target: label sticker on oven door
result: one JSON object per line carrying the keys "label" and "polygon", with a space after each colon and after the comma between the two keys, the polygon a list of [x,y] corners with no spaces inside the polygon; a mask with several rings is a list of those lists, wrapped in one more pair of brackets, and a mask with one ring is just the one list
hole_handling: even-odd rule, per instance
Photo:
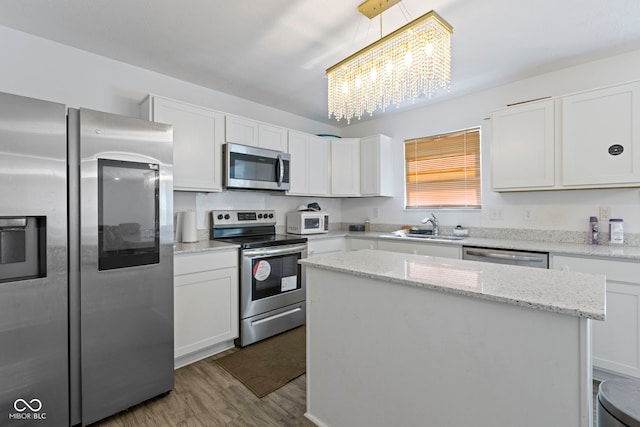
{"label": "label sticker on oven door", "polygon": [[255,280],[259,281],[263,281],[267,279],[270,275],[271,271],[271,266],[268,261],[262,260],[254,264],[253,273]]}
{"label": "label sticker on oven door", "polygon": [[281,291],[283,292],[293,290],[297,288],[297,276],[293,275],[295,276],[291,276],[283,277],[281,280]]}

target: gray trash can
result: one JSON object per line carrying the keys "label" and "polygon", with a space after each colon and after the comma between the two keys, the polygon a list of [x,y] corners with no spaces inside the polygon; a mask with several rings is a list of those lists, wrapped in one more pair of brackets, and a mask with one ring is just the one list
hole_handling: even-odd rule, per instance
{"label": "gray trash can", "polygon": [[597,427],[640,427],[640,380],[632,379],[609,379],[602,382],[599,387],[599,391],[597,397]]}

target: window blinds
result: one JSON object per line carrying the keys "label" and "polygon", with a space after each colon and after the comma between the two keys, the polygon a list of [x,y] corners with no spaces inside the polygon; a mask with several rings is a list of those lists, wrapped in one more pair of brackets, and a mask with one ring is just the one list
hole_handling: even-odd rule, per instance
{"label": "window blinds", "polygon": [[437,136],[413,139],[405,141],[406,201],[406,208],[462,208],[477,209],[481,208],[480,142],[480,127]]}

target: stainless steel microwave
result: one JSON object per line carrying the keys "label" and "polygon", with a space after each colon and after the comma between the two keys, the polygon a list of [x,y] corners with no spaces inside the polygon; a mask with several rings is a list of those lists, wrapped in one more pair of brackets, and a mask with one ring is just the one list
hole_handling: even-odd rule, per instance
{"label": "stainless steel microwave", "polygon": [[228,143],[223,145],[224,159],[224,184],[227,189],[246,189],[280,191],[289,190],[290,186],[289,176],[290,164],[290,154],[282,152],[238,144]]}

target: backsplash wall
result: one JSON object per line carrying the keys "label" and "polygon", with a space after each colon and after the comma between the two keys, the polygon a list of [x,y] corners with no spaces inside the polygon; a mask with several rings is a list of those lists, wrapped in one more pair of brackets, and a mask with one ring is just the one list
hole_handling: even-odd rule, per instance
{"label": "backsplash wall", "polygon": [[219,193],[195,193],[174,191],[174,214],[193,209],[196,213],[196,226],[199,232],[199,236],[207,235],[208,231],[211,227],[210,212],[214,210],[276,210],[277,227],[286,227],[286,212],[295,211],[298,206],[316,202],[320,205],[323,211],[329,213],[331,223],[338,224],[342,222],[342,199],[332,198],[320,198],[289,196],[266,192],[246,191],[226,191]]}

